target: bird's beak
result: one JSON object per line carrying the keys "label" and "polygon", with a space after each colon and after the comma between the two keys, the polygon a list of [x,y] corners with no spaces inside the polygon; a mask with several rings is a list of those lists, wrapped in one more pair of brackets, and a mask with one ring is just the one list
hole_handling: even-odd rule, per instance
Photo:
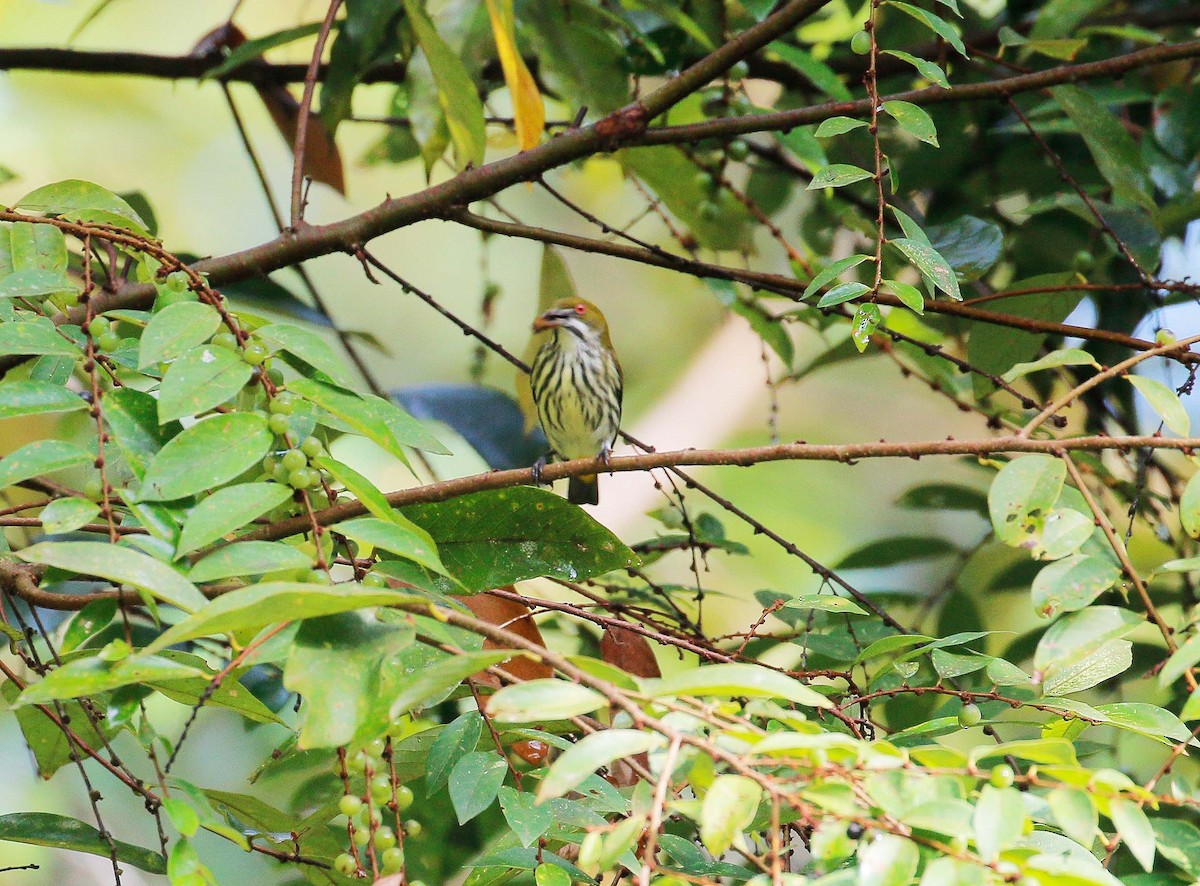
{"label": "bird's beak", "polygon": [[536,318],[532,326],[535,333],[562,326],[564,319],[567,315],[560,311],[551,310]]}

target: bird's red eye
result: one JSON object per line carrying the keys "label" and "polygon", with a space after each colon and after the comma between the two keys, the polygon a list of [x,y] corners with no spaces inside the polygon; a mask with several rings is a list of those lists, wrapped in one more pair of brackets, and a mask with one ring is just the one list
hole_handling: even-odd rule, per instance
{"label": "bird's red eye", "polygon": [[575,312],[579,315],[585,314],[587,309],[585,304],[577,304],[574,308]]}

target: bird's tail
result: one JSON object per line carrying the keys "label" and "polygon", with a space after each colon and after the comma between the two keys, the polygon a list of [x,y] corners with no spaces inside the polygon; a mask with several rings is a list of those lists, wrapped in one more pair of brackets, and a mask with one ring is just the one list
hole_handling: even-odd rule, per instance
{"label": "bird's tail", "polygon": [[594,505],[598,504],[598,479],[596,474],[573,477],[569,478],[568,495],[568,501],[575,504],[589,504]]}

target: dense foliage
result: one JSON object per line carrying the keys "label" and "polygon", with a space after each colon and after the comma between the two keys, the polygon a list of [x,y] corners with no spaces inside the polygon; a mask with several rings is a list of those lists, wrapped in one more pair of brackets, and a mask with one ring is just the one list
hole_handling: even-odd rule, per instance
{"label": "dense foliage", "polygon": [[[1200,728],[1200,635],[1195,628],[1200,498],[1187,405],[1198,365],[1195,286],[1161,259],[1200,211],[1194,191],[1200,149],[1199,10],[1184,1],[871,0],[857,10],[838,0],[334,2],[322,21],[247,38],[230,22],[186,57],[0,49],[0,65],[252,83],[296,157],[290,208],[276,208],[278,239],[204,260],[155,237],[155,197],[74,179],[39,185],[0,211],[0,417],[35,430],[2,458],[0,717],[16,719],[42,776],[75,793],[95,824],[47,812],[0,810],[3,866],[22,867],[19,842],[81,851],[179,883],[214,883],[198,834],[271,858],[275,882],[761,884],[1149,886],[1200,880],[1200,773],[1187,755]],[[756,448],[616,454],[611,471],[655,471],[670,500],[654,539],[622,539],[550,490],[529,485],[542,446],[508,393],[472,384],[388,392],[360,358],[372,340],[335,327],[336,297],[291,292],[265,274],[344,251],[395,297],[432,304],[497,358],[525,364],[369,251],[377,236],[430,218],[478,229],[497,252],[522,239],[543,243],[541,304],[575,293],[604,303],[606,280],[571,283],[577,252],[689,274],[762,337],[772,390],[875,355],[898,366],[892,385],[927,385],[947,408],[979,417],[977,439],[949,439],[909,426],[906,442],[777,443]],[[807,459],[852,464],[874,458],[918,459],[925,476],[894,507],[943,515],[968,534],[883,536],[828,565],[741,509],[733,486],[719,494],[682,468]],[[422,164],[432,185],[326,226],[304,222],[307,187],[345,187],[336,138],[362,83],[391,83],[394,95],[370,164]],[[712,637],[701,619],[703,558],[740,560],[748,536],[764,534],[822,580],[819,593],[757,590],[757,617],[732,634]],[[179,753],[208,717],[233,715],[278,745],[238,793],[209,787],[221,759],[176,766]],[[561,179],[598,154],[612,158],[644,204],[636,234],[560,192]],[[140,800],[160,839],[147,848],[110,827],[93,779],[103,771]],[[502,208],[495,195],[528,182],[580,222],[568,232]],[[495,470],[448,480],[435,459],[451,432]],[[421,478],[411,489],[380,488],[354,439]],[[692,558],[696,587],[655,577],[678,558]],[[634,348],[664,347],[671,329],[619,333]],[[595,471],[587,459],[547,467],[549,481]],[[805,363],[794,344],[817,334],[822,353]],[[298,47],[313,65],[270,60]],[[975,481],[946,482],[951,459]],[[948,564],[936,583],[918,566]]]}

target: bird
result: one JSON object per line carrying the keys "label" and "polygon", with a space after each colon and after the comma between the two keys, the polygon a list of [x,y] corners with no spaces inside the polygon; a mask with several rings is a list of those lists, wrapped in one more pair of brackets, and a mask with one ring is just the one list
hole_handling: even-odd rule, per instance
{"label": "bird", "polygon": [[[561,460],[597,457],[607,462],[619,429],[622,407],[623,377],[604,316],[595,305],[581,298],[569,297],[557,300],[533,322],[533,331],[551,333],[536,353],[531,369],[530,386],[537,413],[551,449],[549,454]],[[570,478],[567,498],[573,504],[598,504],[598,481],[595,473]],[[547,459],[543,456],[533,468],[538,482]]]}

